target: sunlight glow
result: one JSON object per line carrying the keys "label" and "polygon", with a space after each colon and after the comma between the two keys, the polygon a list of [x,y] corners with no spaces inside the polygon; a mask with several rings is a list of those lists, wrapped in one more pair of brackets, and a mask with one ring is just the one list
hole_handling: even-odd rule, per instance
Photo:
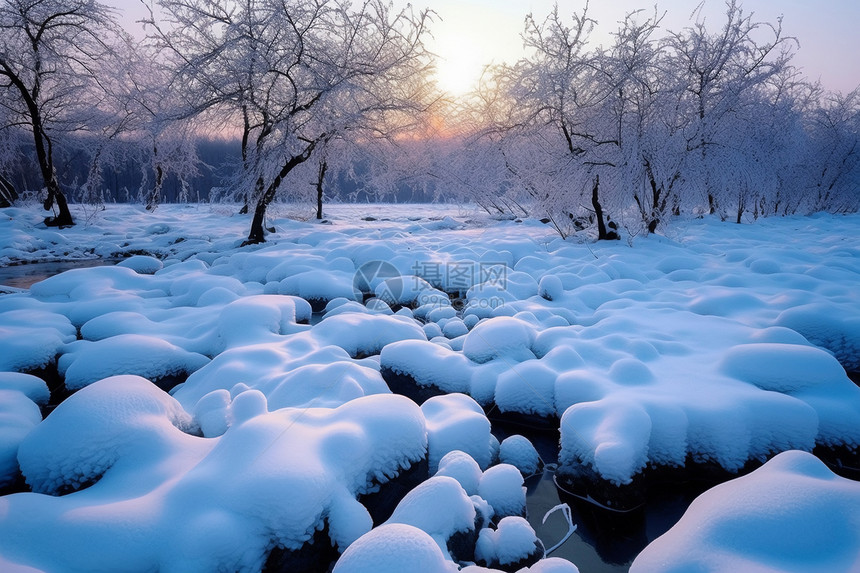
{"label": "sunlight glow", "polygon": [[456,96],[461,96],[474,89],[486,64],[480,60],[480,53],[474,41],[468,37],[444,37],[444,43],[437,48],[438,58],[437,62],[436,77],[440,88],[451,95]]}

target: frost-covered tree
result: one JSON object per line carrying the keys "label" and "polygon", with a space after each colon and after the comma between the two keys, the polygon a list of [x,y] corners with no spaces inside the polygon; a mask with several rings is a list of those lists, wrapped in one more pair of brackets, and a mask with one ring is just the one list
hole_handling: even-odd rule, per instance
{"label": "frost-covered tree", "polygon": [[57,206],[57,215],[46,219],[46,223],[57,226],[68,226],[74,224],[65,196],[60,187],[55,165],[57,149],[66,135],[78,132],[91,121],[98,110],[92,107],[92,93],[100,89],[99,79],[115,57],[114,41],[123,36],[112,9],[94,0],[3,0],[0,4],[0,93],[7,112],[7,125],[24,125],[32,135],[33,148],[46,194],[43,206],[47,210]]}
{"label": "frost-covered tree", "polygon": [[8,116],[10,112],[2,99],[0,99],[0,207],[9,207],[19,198],[19,194],[12,180],[12,173],[15,165],[19,150],[23,142],[23,133],[19,126],[15,126]]}
{"label": "frost-covered tree", "polygon": [[563,17],[556,5],[546,20],[538,21],[532,15],[527,16],[523,40],[531,54],[506,71],[508,96],[520,110],[518,125],[532,130],[533,148],[539,153],[548,152],[555,157],[555,179],[566,187],[563,194],[555,193],[537,181],[528,184],[525,164],[514,167],[520,180],[532,187],[537,199],[544,203],[547,216],[560,228],[562,219],[575,220],[583,206],[590,203],[597,226],[599,240],[617,236],[608,228],[604,202],[601,197],[601,175],[605,184],[608,172],[618,166],[618,131],[612,117],[605,114],[605,103],[613,92],[613,87],[604,67],[605,56],[600,50],[589,50],[588,41],[596,22],[588,16],[587,2],[581,12],[572,14],[569,20]]}
{"label": "frost-covered tree", "polygon": [[758,120],[761,87],[790,64],[795,40],[783,34],[781,17],[776,23],[759,22],[743,10],[737,0],[727,0],[726,5],[726,19],[718,32],[710,31],[700,14],[694,23],[680,32],[670,33],[669,43],[672,54],[671,67],[675,70],[686,93],[685,112],[694,119],[687,131],[687,148],[696,158],[688,157],[687,184],[699,186],[707,200],[709,213],[716,213],[723,198],[729,203],[738,183],[739,171],[749,166],[749,149],[737,142],[749,141],[738,135],[738,130],[748,126],[748,122]]}
{"label": "frost-covered tree", "polygon": [[808,114],[808,133],[810,138],[807,158],[809,178],[808,193],[811,211],[848,212],[856,212],[860,206],[860,87],[847,94],[825,94],[818,106]]}
{"label": "frost-covered tree", "polygon": [[620,205],[625,206],[632,200],[639,215],[641,226],[648,232],[654,232],[669,216],[679,213],[686,149],[683,133],[690,120],[679,105],[683,95],[676,82],[673,70],[668,64],[668,47],[657,38],[662,16],[655,10],[651,15],[641,10],[628,14],[614,34],[614,42],[604,57],[604,65],[611,88],[605,101],[603,114],[611,119],[617,130],[616,141],[620,157],[613,181]]}
{"label": "frost-covered tree", "polygon": [[597,23],[588,16],[588,4],[581,11],[565,18],[556,6],[543,21],[527,16],[523,38],[528,55],[514,65],[493,67],[487,93],[479,93],[479,101],[492,119],[484,132],[498,140],[496,147],[502,155],[507,178],[506,196],[517,191],[525,204],[545,218],[564,236],[580,228],[590,220],[596,223],[599,240],[617,238],[607,211],[621,208],[616,191],[625,157],[622,148],[622,127],[627,118],[622,84],[627,81],[628,70],[622,75],[610,53],[589,47],[589,35]]}
{"label": "frost-covered tree", "polygon": [[412,107],[411,97],[427,69],[428,56],[423,45],[429,12],[414,13],[410,7],[398,12],[380,0],[366,0],[355,5],[344,0],[315,0],[308,2],[293,0],[159,0],[166,22],[149,21],[159,45],[171,55],[175,71],[174,88],[180,90],[189,109],[196,113],[214,109],[237,118],[243,142],[243,180],[238,189],[249,197],[254,213],[248,243],[264,242],[264,221],[268,205],[275,199],[288,175],[330,141],[370,125],[385,125],[392,117]]}
{"label": "frost-covered tree", "polygon": [[133,130],[131,141],[135,158],[140,167],[141,179],[138,196],[148,211],[156,209],[160,203],[163,185],[169,175],[176,176],[181,186],[180,201],[188,200],[190,179],[198,174],[198,159],[195,147],[195,138],[203,134],[202,126],[188,119],[186,110],[175,91],[170,88],[171,75],[148,45],[138,45],[130,59],[130,69],[122,101],[133,117]]}

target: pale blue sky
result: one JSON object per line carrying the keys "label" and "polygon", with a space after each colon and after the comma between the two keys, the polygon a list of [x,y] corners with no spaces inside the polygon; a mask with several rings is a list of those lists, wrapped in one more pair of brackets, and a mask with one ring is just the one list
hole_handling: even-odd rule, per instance
{"label": "pale blue sky", "polygon": [[[552,10],[555,0],[411,0],[417,8],[429,7],[438,13],[440,18],[433,26],[434,39],[430,47],[443,58],[440,67],[441,80],[453,91],[466,91],[485,64],[502,61],[513,62],[523,53],[520,35],[525,15],[532,11],[540,20]],[[799,39],[800,47],[794,61],[809,79],[820,79],[827,89],[849,92],[860,84],[860,3],[856,0],[826,0],[818,2],[807,0],[744,0],[742,5],[745,12],[753,12],[757,20],[773,22],[782,14],[784,32]],[[639,8],[653,10],[654,2],[647,0],[591,0],[589,13],[599,24],[593,36],[594,41],[609,44],[609,35],[626,13]],[[677,30],[690,23],[690,15],[699,3],[695,0],[662,0],[657,3],[659,10],[668,12],[663,24],[665,28]],[[139,0],[104,0],[124,12],[124,21],[133,22],[145,13]],[[722,24],[725,7],[723,0],[706,0],[704,13],[715,30]],[[558,1],[562,13],[570,14],[581,9],[585,1]],[[408,0],[394,0],[396,6],[405,6]]]}

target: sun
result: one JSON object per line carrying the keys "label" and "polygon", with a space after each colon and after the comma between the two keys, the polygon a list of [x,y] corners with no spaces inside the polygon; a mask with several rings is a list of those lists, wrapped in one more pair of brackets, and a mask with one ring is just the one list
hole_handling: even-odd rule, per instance
{"label": "sun", "polygon": [[454,96],[461,96],[475,89],[486,64],[482,60],[482,50],[474,38],[463,33],[447,33],[436,36],[434,50],[437,56],[436,63],[436,79],[440,89]]}
{"label": "sun", "polygon": [[461,96],[475,89],[485,65],[479,60],[474,51],[468,49],[468,45],[460,49],[455,48],[449,49],[447,54],[438,54],[436,69],[436,77],[439,87],[450,95]]}

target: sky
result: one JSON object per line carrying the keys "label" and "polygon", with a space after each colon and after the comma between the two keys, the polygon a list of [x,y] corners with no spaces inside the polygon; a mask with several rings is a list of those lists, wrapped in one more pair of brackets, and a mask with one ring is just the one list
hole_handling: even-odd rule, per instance
{"label": "sky", "polygon": [[[486,64],[490,63],[513,62],[523,55],[521,35],[525,15],[532,12],[539,21],[552,10],[555,0],[412,0],[416,8],[431,8],[438,16],[432,27],[433,37],[429,43],[430,48],[440,57],[438,75],[442,87],[455,94],[470,90]],[[860,3],[855,0],[826,0],[814,3],[807,0],[743,0],[741,4],[745,11],[754,13],[756,21],[776,22],[783,15],[783,32],[798,39],[800,46],[793,62],[808,79],[821,81],[825,88],[846,93],[860,86],[860,36],[856,29],[860,21]],[[655,4],[649,0],[593,0],[589,7],[590,16],[599,22],[591,39],[597,43],[609,44],[617,23],[627,13],[640,8],[652,10]],[[694,0],[663,0],[657,3],[658,9],[667,13],[663,23],[664,28],[678,30],[689,24],[691,15],[699,3]],[[134,0],[104,0],[120,9],[128,26],[135,26],[134,21],[145,15],[142,5]],[[722,25],[725,8],[724,1],[706,0],[703,12],[715,31]],[[560,2],[562,14],[568,15],[581,9],[585,1]],[[406,6],[408,0],[394,0],[395,6]]]}
{"label": "sky", "polygon": [[[415,6],[427,5],[440,15],[440,20],[434,27],[435,52],[444,60],[440,63],[440,82],[447,85],[454,91],[462,91],[473,82],[485,64],[516,61],[523,53],[521,35],[525,15],[531,11],[540,22],[552,10],[555,0],[451,0],[419,2]],[[802,68],[806,78],[820,81],[828,89],[848,92],[860,85],[860,34],[856,31],[860,20],[860,3],[855,0],[829,0],[813,3],[806,0],[744,0],[741,4],[746,12],[752,12],[758,21],[775,22],[783,15],[783,32],[798,39],[800,46],[794,60],[795,65]],[[591,38],[597,43],[609,44],[617,23],[628,13],[639,8],[653,9],[654,4],[648,0],[600,0],[589,3],[589,14],[599,22]],[[688,25],[698,2],[687,0],[663,0],[658,3],[658,10],[667,12],[662,27],[672,30],[679,30]],[[716,31],[722,25],[725,6],[723,1],[706,0],[704,10],[706,19]],[[585,2],[559,2],[562,14],[568,15],[582,8]]]}

